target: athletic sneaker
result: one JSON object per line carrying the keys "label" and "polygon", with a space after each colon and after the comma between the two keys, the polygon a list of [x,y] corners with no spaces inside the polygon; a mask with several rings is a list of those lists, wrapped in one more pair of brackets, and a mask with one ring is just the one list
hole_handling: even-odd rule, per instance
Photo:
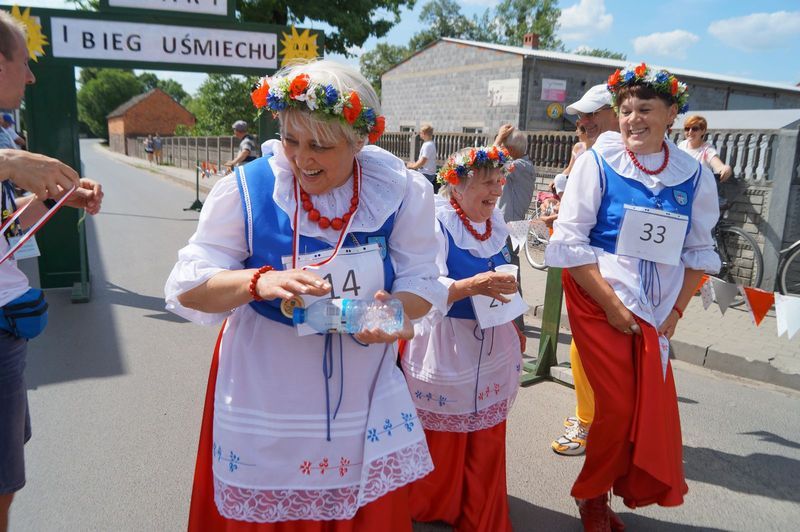
{"label": "athletic sneaker", "polygon": [[584,454],[589,428],[579,423],[571,427],[567,428],[564,434],[556,440],[551,443],[551,447],[557,454],[573,456]]}
{"label": "athletic sneaker", "polygon": [[578,424],[578,418],[574,416],[570,416],[566,418],[565,418],[563,423],[565,428],[569,428],[574,426]]}

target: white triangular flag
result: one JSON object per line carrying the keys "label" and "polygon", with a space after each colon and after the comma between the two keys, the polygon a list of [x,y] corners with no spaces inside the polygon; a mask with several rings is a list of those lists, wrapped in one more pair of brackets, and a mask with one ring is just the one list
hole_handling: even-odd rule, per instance
{"label": "white triangular flag", "polygon": [[515,250],[521,248],[525,243],[531,221],[529,220],[520,220],[518,221],[507,222],[507,226],[512,244]]}
{"label": "white triangular flag", "polygon": [[783,295],[775,293],[776,321],[778,324],[778,331],[779,337],[783,332],[781,329],[781,324],[785,324],[785,329],[790,340],[800,329],[800,297],[788,295]]}
{"label": "white triangular flag", "polygon": [[711,305],[714,301],[715,298],[713,286],[710,280],[706,282],[701,286],[700,293],[701,299],[704,309],[707,310]]}
{"label": "white triangular flag", "polygon": [[735,299],[739,292],[737,287],[735,284],[729,283],[715,277],[710,277],[711,283],[712,281],[716,301],[723,315],[730,305]]}

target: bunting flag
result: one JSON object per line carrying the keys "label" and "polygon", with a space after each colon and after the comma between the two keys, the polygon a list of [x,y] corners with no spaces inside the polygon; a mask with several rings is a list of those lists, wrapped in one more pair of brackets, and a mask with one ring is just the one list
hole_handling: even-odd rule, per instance
{"label": "bunting flag", "polygon": [[705,287],[705,285],[709,279],[709,275],[705,274],[703,274],[694,292],[695,293],[697,293],[697,291],[701,290],[704,285]]}
{"label": "bunting flag", "polygon": [[782,336],[787,331],[788,337],[790,340],[800,329],[800,297],[775,293],[776,322],[778,331],[778,336]]}
{"label": "bunting flag", "polygon": [[715,277],[710,278],[716,301],[723,315],[730,305],[735,299],[739,291],[736,285],[724,281]]}
{"label": "bunting flag", "polygon": [[775,302],[775,293],[755,288],[742,286],[741,289],[756,326],[760,324],[764,317]]}
{"label": "bunting flag", "polygon": [[507,226],[512,245],[515,249],[519,249],[525,244],[531,221],[529,220],[520,220],[518,221],[507,222]]}
{"label": "bunting flag", "polygon": [[710,282],[705,282],[710,278],[704,274],[703,278],[705,281],[701,283],[700,288],[700,294],[702,303],[705,311],[714,303],[715,297],[713,288],[713,284]]}

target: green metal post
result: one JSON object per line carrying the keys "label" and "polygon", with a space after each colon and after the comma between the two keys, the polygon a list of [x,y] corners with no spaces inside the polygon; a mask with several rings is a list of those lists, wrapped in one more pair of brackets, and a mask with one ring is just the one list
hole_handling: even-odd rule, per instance
{"label": "green metal post", "polygon": [[[31,151],[56,158],[80,172],[80,157],[78,135],[78,124],[74,67],[49,64],[44,59],[38,63],[31,61],[31,68],[37,79],[37,83],[27,88],[25,103],[25,124],[29,134],[28,144]],[[70,287],[88,277],[88,260],[86,248],[81,248],[79,231],[76,230],[80,213],[77,209],[66,208],[59,211],[36,235],[42,254],[39,258],[40,283],[43,288]],[[82,275],[82,264],[86,269]]]}
{"label": "green metal post", "polygon": [[561,280],[561,268],[549,268],[547,276],[544,307],[543,308],[538,356],[535,363],[526,362],[523,366],[524,373],[519,381],[522,386],[533,384],[542,380],[550,378],[550,368],[557,364],[557,349],[563,294]]}
{"label": "green metal post", "polygon": [[199,200],[199,180],[200,164],[199,159],[196,163],[196,198],[194,202],[187,208],[183,209],[185,211],[189,210],[200,211],[202,210],[203,203]]}

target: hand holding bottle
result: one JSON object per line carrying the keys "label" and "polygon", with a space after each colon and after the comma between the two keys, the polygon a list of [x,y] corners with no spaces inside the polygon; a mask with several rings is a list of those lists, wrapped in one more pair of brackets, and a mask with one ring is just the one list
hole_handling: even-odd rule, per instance
{"label": "hand holding bottle", "polygon": [[[388,333],[378,328],[365,329],[353,336],[362,343],[370,344],[377,343],[392,343],[399,339],[410,340],[414,337],[414,330],[413,325],[407,315],[403,312],[402,328],[393,333]],[[393,297],[388,293],[380,289],[375,295],[375,300],[383,302],[389,301]]]}

